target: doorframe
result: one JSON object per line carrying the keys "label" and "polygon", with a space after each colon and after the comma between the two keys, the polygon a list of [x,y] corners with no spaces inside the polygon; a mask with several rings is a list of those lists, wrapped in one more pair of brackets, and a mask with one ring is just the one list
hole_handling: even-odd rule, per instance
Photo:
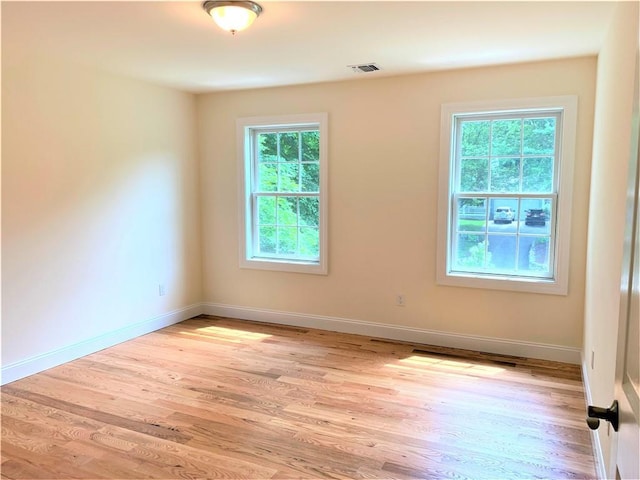
{"label": "doorframe", "polygon": [[[627,344],[627,325],[630,316],[632,296],[633,294],[631,281],[634,275],[639,275],[634,270],[634,259],[640,254],[639,245],[640,226],[638,222],[638,211],[640,207],[640,70],[640,35],[636,53],[633,106],[631,126],[630,147],[627,186],[627,199],[625,207],[627,215],[632,214],[627,219],[625,226],[625,243],[622,266],[620,289],[620,301],[618,321],[618,332],[616,348],[616,366],[614,388],[614,394],[616,398],[619,393],[618,383],[623,373]],[[617,433],[613,431],[610,446],[610,463],[606,478],[616,478],[619,437]],[[625,244],[629,239],[629,246]]]}
{"label": "doorframe", "polygon": [[[600,429],[593,430],[589,429],[590,438],[594,455],[596,474],[596,478],[601,479],[605,479],[609,478],[607,474],[604,458],[604,454],[601,441],[599,437],[600,433]],[[592,395],[589,380],[587,362],[583,351],[582,353],[581,370],[583,382],[586,405],[593,405]]]}

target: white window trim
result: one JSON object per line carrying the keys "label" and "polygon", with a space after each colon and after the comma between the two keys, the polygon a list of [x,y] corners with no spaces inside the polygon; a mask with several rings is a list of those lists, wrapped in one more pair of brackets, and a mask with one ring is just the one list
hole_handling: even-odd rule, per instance
{"label": "white window trim", "polygon": [[[568,295],[571,221],[578,101],[577,96],[557,96],[550,97],[442,104],[441,123],[438,207],[437,268],[437,283],[442,285],[549,294]],[[454,116],[471,113],[493,113],[509,111],[535,110],[563,109],[561,136],[558,142],[559,150],[558,192],[554,268],[555,275],[553,279],[548,279],[517,277],[503,277],[486,274],[467,274],[449,271],[448,263],[451,240],[451,209],[455,208],[451,203],[453,190],[452,159],[456,139],[452,136]]]}
{"label": "white window trim", "polygon": [[[328,221],[327,217],[328,199],[328,190],[327,186],[328,176],[327,148],[328,144],[328,113],[313,113],[311,114],[302,114],[238,118],[236,123],[237,137],[237,148],[239,175],[239,262],[241,268],[303,273],[327,275],[328,271],[327,245],[328,241]],[[251,146],[250,133],[252,128],[267,127],[302,127],[311,125],[318,126],[320,135],[319,146],[320,180],[319,191],[319,261],[315,262],[289,259],[267,259],[252,256],[253,228],[252,224],[251,177]]]}

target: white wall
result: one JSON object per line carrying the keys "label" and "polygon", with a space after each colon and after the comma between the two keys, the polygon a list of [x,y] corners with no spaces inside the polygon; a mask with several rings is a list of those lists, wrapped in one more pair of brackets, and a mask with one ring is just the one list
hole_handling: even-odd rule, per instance
{"label": "white wall", "polygon": [[[609,406],[614,398],[614,382],[620,294],[620,283],[624,234],[628,163],[629,159],[635,56],[638,45],[638,2],[623,2],[618,5],[604,44],[598,58],[596,100],[588,238],[587,265],[587,278],[585,300],[584,370],[588,373],[585,382],[590,390],[592,403],[601,406]],[[605,427],[597,431],[606,469],[609,465],[610,438]],[[595,354],[594,369],[590,367],[591,351]]]}
{"label": "white wall", "polygon": [[[200,154],[202,166],[204,279],[204,301],[215,306],[233,306],[241,309],[262,309],[368,321],[377,324],[568,347],[578,352],[582,344],[587,211],[591,153],[596,63],[594,57],[568,60],[324,84],[200,95],[197,101]],[[579,112],[571,246],[569,296],[556,296],[436,286],[436,214],[440,116],[440,104],[450,102],[578,94]],[[329,113],[329,276],[321,276],[240,269],[238,265],[238,174],[235,144],[235,119],[243,116],[321,112]],[[394,306],[397,292],[406,295],[406,307]]]}
{"label": "white wall", "polygon": [[[195,96],[60,61],[6,48],[2,45],[2,355],[3,373],[11,378],[22,375],[10,368],[67,348],[66,354],[51,357],[60,360],[105,344],[90,342],[105,335],[109,339],[140,333],[140,322],[173,321],[201,298],[201,262],[198,169],[195,136]],[[166,285],[166,296],[159,297],[158,284]],[[89,346],[78,350],[69,347],[83,343]]]}

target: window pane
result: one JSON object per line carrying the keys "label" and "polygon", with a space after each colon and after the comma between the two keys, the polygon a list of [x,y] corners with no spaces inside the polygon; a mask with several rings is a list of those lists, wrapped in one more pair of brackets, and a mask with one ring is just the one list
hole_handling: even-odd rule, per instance
{"label": "window pane", "polygon": [[261,225],[272,225],[276,223],[276,201],[275,197],[265,197],[261,196],[257,198],[258,210],[258,223]]}
{"label": "window pane", "polygon": [[489,156],[489,139],[490,121],[466,121],[461,123],[461,155],[465,157],[470,156]]}
{"label": "window pane", "polygon": [[276,254],[276,227],[259,227],[259,245],[260,253],[265,254]]}
{"label": "window pane", "polygon": [[493,158],[491,161],[491,185],[490,190],[494,192],[518,192],[520,188],[520,158]]}
{"label": "window pane", "polygon": [[319,224],[319,197],[301,197],[299,200],[300,225],[307,226],[312,226],[317,227]]}
{"label": "window pane", "polygon": [[297,237],[298,229],[295,227],[277,227],[278,239],[277,243],[278,247],[278,254],[295,254],[297,249]]}
{"label": "window pane", "polygon": [[521,213],[521,217],[524,221],[520,231],[524,234],[549,235],[551,231],[552,219],[552,200],[547,198],[530,198],[522,200]]}
{"label": "window pane", "polygon": [[297,202],[295,197],[279,197],[277,200],[277,224],[281,226],[296,226],[298,222],[297,221]]}
{"label": "window pane", "polygon": [[556,121],[555,117],[548,117],[550,118],[530,119],[524,119],[523,132],[524,139],[523,154],[546,155],[553,155],[555,150],[555,143]]}
{"label": "window pane", "polygon": [[472,270],[483,269],[485,265],[485,235],[461,234],[457,234],[457,240],[456,259],[455,263],[456,267],[462,270]]}
{"label": "window pane", "polygon": [[319,232],[318,228],[303,227],[299,229],[300,249],[300,255],[315,258],[319,257]]}
{"label": "window pane", "polygon": [[298,132],[285,132],[279,134],[280,146],[280,161],[291,161],[297,162],[299,158],[299,151]]}
{"label": "window pane", "polygon": [[552,193],[553,169],[553,157],[533,157],[523,159],[523,174],[522,191],[533,193]]}
{"label": "window pane", "polygon": [[319,161],[319,131],[309,131],[307,132],[301,132],[301,139],[302,143],[301,147],[302,151],[302,161]]}
{"label": "window pane", "polygon": [[514,120],[497,120],[492,123],[491,152],[491,156],[519,155],[521,152],[521,131],[522,123],[519,118]]}
{"label": "window pane", "polygon": [[306,192],[319,192],[319,163],[311,163],[307,164],[301,164],[301,191]]}
{"label": "window pane", "polygon": [[517,237],[514,235],[507,235],[493,234],[489,236],[490,270],[506,270],[513,271],[516,267],[516,249]]}
{"label": "window pane", "polygon": [[549,253],[550,243],[550,237],[521,237],[519,261],[519,269],[530,273],[542,276],[550,276],[550,257]]}
{"label": "window pane", "polygon": [[260,133],[257,135],[258,157],[258,162],[273,162],[277,161],[277,133]]}
{"label": "window pane", "polygon": [[297,163],[290,163],[286,164],[279,164],[279,179],[278,192],[295,192],[299,191],[299,169],[300,165]]}
{"label": "window pane", "polygon": [[486,228],[486,218],[487,214],[486,205],[486,199],[478,198],[464,198],[458,200],[458,214],[456,230],[460,232],[484,232]]}
{"label": "window pane", "polygon": [[258,169],[258,191],[265,192],[273,192],[277,191],[277,182],[278,178],[277,173],[277,164],[273,163],[260,163]]}
{"label": "window pane", "polygon": [[460,183],[460,192],[479,192],[488,190],[488,176],[489,172],[488,163],[488,159],[468,158],[461,160]]}

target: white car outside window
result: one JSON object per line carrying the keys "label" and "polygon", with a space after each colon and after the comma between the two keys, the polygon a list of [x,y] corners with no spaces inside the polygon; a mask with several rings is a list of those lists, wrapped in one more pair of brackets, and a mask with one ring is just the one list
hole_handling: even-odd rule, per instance
{"label": "white car outside window", "polygon": [[510,207],[498,207],[494,215],[494,223],[512,223],[514,217],[514,213]]}

